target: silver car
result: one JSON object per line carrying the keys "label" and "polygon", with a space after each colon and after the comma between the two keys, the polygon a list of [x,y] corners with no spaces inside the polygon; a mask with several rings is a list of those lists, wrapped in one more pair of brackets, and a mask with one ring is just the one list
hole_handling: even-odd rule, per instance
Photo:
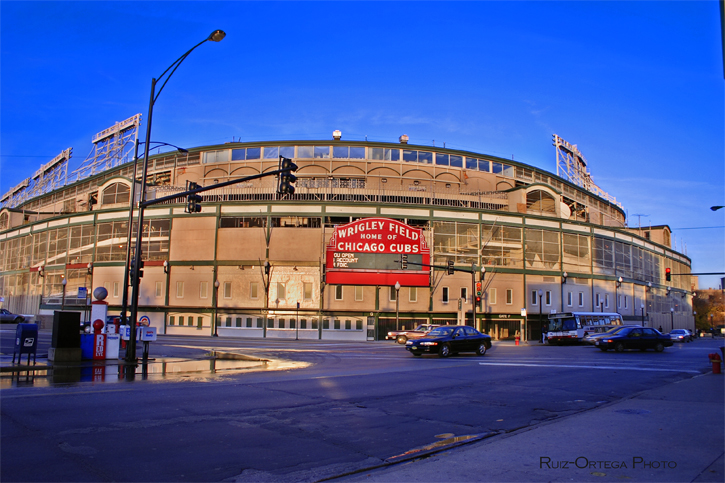
{"label": "silver car", "polygon": [[693,338],[692,334],[686,329],[674,329],[669,333],[670,337],[673,342],[692,342]]}
{"label": "silver car", "polygon": [[12,313],[6,309],[2,308],[4,309],[0,309],[0,323],[21,323],[25,321],[24,316]]}

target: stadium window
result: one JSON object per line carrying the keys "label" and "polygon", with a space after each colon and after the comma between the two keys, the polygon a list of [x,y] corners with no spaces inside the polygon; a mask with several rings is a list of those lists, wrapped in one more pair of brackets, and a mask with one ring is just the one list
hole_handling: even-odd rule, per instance
{"label": "stadium window", "polygon": [[595,296],[595,306],[598,308],[601,304],[600,298],[600,294],[597,293]]}
{"label": "stadium window", "polygon": [[513,303],[513,289],[507,289],[506,292],[506,304],[508,305],[512,305]]}
{"label": "stadium window", "polygon": [[224,299],[231,299],[232,297],[232,283],[228,281],[224,282],[223,289],[223,295]]}
{"label": "stadium window", "polygon": [[114,298],[118,298],[119,296],[119,282],[114,282],[113,285],[113,296]]}
{"label": "stadium window", "polygon": [[351,330],[352,326],[351,325],[351,320],[345,320],[345,330]]}
{"label": "stadium window", "polygon": [[362,330],[363,325],[363,321],[359,319],[357,319],[356,322],[356,330],[360,331],[361,330]]}
{"label": "stadium window", "polygon": [[449,166],[450,162],[449,157],[449,155],[441,153],[436,153],[436,160],[435,165]]}
{"label": "stadium window", "polygon": [[578,296],[579,307],[583,307],[584,305],[584,293],[579,291]]}
{"label": "stadium window", "polygon": [[102,205],[107,205],[121,203],[128,203],[130,199],[130,188],[128,185],[121,183],[113,183],[103,190],[102,197]]}
{"label": "stadium window", "polygon": [[442,303],[446,304],[449,303],[449,287],[443,287],[442,290]]}
{"label": "stadium window", "polygon": [[335,288],[335,300],[343,300],[343,285],[336,285]]}
{"label": "stadium window", "polygon": [[628,307],[628,296],[624,296],[624,308],[627,309]]}
{"label": "stadium window", "polygon": [[531,293],[531,304],[534,305],[538,305],[538,297],[537,292],[536,290],[532,290]]}
{"label": "stadium window", "polygon": [[395,302],[397,298],[397,292],[394,286],[390,286],[389,289],[389,301],[391,302]]}
{"label": "stadium window", "polygon": [[218,163],[229,162],[229,158],[230,150],[218,150],[216,151],[209,151],[204,153],[203,158],[203,163],[205,164]]}
{"label": "stadium window", "polygon": [[162,295],[162,282],[155,282],[155,296],[156,298],[160,298]]}
{"label": "stadium window", "polygon": [[463,166],[463,157],[461,156],[454,155],[450,155],[450,166],[455,167],[462,168]]}
{"label": "stadium window", "polygon": [[175,316],[171,316],[169,317],[169,321],[168,325],[173,326],[175,322]]}
{"label": "stadium window", "polygon": [[495,288],[489,288],[488,293],[488,304],[493,305],[497,304],[497,289]]}
{"label": "stadium window", "polygon": [[267,159],[278,160],[280,155],[279,151],[279,147],[273,146],[275,147],[269,147],[265,146],[263,149],[263,159]]}
{"label": "stadium window", "polygon": [[376,160],[393,161],[400,161],[400,149],[371,148],[370,147],[369,152],[370,159]]}
{"label": "stadium window", "polygon": [[340,328],[340,319],[335,318],[334,321],[334,329],[339,330]]}
{"label": "stadium window", "polygon": [[363,286],[355,286],[355,301],[363,301]]}
{"label": "stadium window", "polygon": [[546,291],[545,296],[545,303],[548,307],[549,306],[552,304],[552,292],[550,291]]}
{"label": "stadium window", "polygon": [[286,287],[284,283],[277,283],[277,299],[280,300],[285,300],[286,298]]}
{"label": "stadium window", "polygon": [[314,146],[313,152],[314,154],[314,158],[329,159],[330,157],[330,147],[328,146]]}
{"label": "stadium window", "polygon": [[605,303],[605,308],[609,308],[609,294],[605,294],[605,298],[604,305]]}
{"label": "stadium window", "polygon": [[467,294],[467,287],[461,287],[460,292],[460,298],[464,301],[462,302],[467,303],[468,299]]}
{"label": "stadium window", "polygon": [[294,158],[294,146],[281,146],[279,149],[279,156],[280,156],[291,159]]}
{"label": "stadium window", "polygon": [[237,317],[235,320],[235,326],[238,327],[242,327],[242,319],[241,317]]}
{"label": "stadium window", "polygon": [[313,285],[311,282],[304,282],[303,285],[303,296],[304,300],[310,300],[312,299]]}
{"label": "stadium window", "polygon": [[197,329],[200,330],[202,329],[203,325],[203,317],[197,317]]}
{"label": "stadium window", "polygon": [[200,283],[200,291],[199,298],[204,299],[208,298],[208,282],[204,281],[203,281],[201,282]]}
{"label": "stadium window", "polygon": [[258,289],[258,282],[251,282],[250,285],[250,298],[253,299],[257,299],[259,298]]}
{"label": "stadium window", "polygon": [[573,304],[573,294],[572,292],[568,292],[567,295],[567,306],[571,307]]}
{"label": "stadium window", "polygon": [[220,217],[220,228],[254,228],[258,227],[262,228],[266,227],[266,217]]}
{"label": "stadium window", "polygon": [[416,301],[417,303],[417,287],[410,287],[409,290],[409,302],[415,303]]}
{"label": "stadium window", "polygon": [[183,298],[184,296],[184,282],[182,281],[177,281],[176,288],[176,298]]}

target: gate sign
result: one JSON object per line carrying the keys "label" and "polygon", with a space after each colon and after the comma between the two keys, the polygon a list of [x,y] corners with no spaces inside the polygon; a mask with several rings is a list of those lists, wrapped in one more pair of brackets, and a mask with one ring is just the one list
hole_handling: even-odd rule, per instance
{"label": "gate sign", "polygon": [[[370,285],[393,286],[398,282],[403,286],[414,286],[427,287],[430,283],[430,268],[418,265],[430,265],[430,251],[423,236],[422,230],[414,228],[396,220],[380,218],[365,218],[336,228],[326,250],[326,282],[330,284],[353,285]],[[401,255],[407,255],[407,269],[401,269]]]}

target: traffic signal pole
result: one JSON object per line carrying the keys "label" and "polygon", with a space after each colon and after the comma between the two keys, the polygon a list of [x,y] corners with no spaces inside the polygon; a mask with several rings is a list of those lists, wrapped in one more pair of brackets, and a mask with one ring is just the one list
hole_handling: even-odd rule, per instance
{"label": "traffic signal pole", "polygon": [[[477,268],[475,263],[472,263],[471,269],[454,268],[452,261],[445,266],[439,266],[408,261],[406,256],[405,260],[401,254],[401,259],[398,261],[401,263],[401,267],[408,264],[417,266],[437,269],[442,270],[446,270],[449,275],[456,271],[463,272],[470,272],[472,277],[471,295],[473,320],[473,326],[475,329],[476,315],[476,299],[477,295],[476,286],[476,276]],[[485,267],[482,267],[482,278],[485,271]]]}

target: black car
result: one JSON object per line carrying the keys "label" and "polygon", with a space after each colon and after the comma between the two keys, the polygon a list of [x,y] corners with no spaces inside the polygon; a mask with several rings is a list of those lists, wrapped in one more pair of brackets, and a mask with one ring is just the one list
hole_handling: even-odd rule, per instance
{"label": "black car", "polygon": [[410,351],[414,356],[420,356],[425,353],[437,354],[441,357],[448,357],[449,355],[461,352],[475,352],[479,355],[484,355],[487,350],[491,348],[491,338],[487,335],[481,333],[472,327],[466,326],[442,326],[432,329],[425,337],[414,340],[408,340],[406,343],[406,349]]}
{"label": "black car", "polygon": [[622,352],[626,349],[638,349],[644,351],[648,349],[653,349],[658,352],[662,352],[664,348],[674,345],[669,335],[663,334],[654,329],[645,327],[630,327],[621,330],[611,336],[597,339],[594,344],[601,350],[606,351],[609,349],[613,349],[618,352]]}

